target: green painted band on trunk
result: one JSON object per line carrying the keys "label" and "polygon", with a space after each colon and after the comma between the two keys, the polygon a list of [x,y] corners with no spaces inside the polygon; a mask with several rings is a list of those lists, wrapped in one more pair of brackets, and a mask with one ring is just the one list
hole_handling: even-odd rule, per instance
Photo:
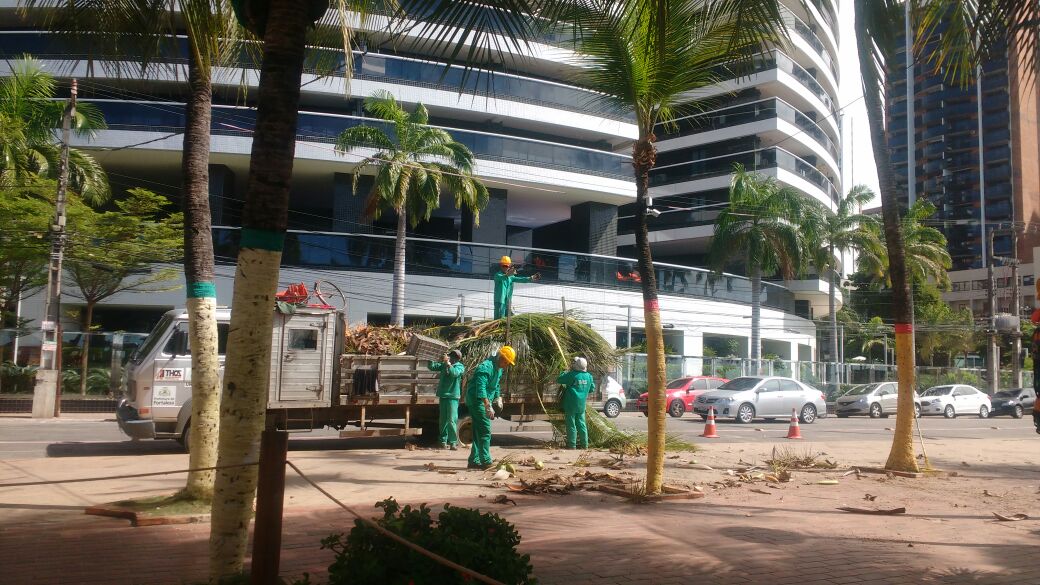
{"label": "green painted band on trunk", "polygon": [[216,298],[216,288],[213,282],[203,281],[188,284],[186,294],[187,298]]}
{"label": "green painted band on trunk", "polygon": [[285,232],[281,231],[278,232],[274,231],[250,228],[242,228],[241,233],[240,248],[244,248],[259,249],[280,252],[284,249]]}

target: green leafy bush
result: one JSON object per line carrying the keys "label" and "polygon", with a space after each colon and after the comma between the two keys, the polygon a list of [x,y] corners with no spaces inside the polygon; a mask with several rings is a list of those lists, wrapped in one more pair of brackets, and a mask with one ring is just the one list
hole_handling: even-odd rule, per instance
{"label": "green leafy bush", "polygon": [[[528,555],[520,555],[516,549],[521,537],[510,523],[496,514],[446,504],[436,520],[432,519],[430,508],[424,504],[416,508],[406,505],[402,508],[392,497],[376,504],[384,513],[378,524],[420,546],[470,569],[508,584],[533,585],[538,582],[531,576],[533,569]],[[472,578],[432,560],[391,540],[358,519],[345,539],[342,533],[332,535],[322,541],[322,548],[334,551],[336,560],[329,566],[328,585],[342,585],[364,583],[378,583],[384,585],[438,585],[465,584],[473,582]]]}

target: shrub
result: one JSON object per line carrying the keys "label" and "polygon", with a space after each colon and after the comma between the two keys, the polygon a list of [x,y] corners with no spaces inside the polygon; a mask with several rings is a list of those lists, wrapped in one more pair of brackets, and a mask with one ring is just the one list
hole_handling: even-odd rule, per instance
{"label": "shrub", "polygon": [[[376,504],[384,513],[378,524],[418,545],[470,569],[508,584],[532,585],[537,583],[531,575],[533,569],[528,555],[520,555],[516,549],[521,537],[510,523],[496,514],[446,504],[435,522],[431,516],[431,509],[424,504],[416,508],[406,505],[402,508],[392,497]],[[357,520],[346,538],[342,533],[332,535],[322,541],[322,548],[334,551],[336,560],[329,566],[328,585],[340,585],[363,583],[378,583],[386,585],[435,585],[465,584],[473,582],[472,578],[392,541],[369,525]]]}

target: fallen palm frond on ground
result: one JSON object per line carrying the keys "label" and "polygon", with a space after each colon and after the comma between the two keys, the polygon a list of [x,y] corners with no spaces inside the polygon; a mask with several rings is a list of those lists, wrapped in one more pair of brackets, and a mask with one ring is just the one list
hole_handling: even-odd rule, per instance
{"label": "fallen palm frond on ground", "polygon": [[831,470],[839,468],[837,463],[826,459],[820,459],[823,454],[807,451],[800,455],[785,447],[779,447],[773,446],[771,459],[765,462],[775,474],[792,470],[825,469]]}

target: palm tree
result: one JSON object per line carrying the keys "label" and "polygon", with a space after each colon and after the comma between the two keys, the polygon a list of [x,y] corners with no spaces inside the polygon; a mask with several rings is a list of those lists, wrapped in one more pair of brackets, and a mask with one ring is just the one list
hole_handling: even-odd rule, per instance
{"label": "palm tree", "polygon": [[[923,223],[935,213],[935,206],[924,200],[917,200],[902,218],[901,225],[905,249],[906,270],[912,286],[917,287],[933,281],[943,291],[950,285],[947,271],[952,265],[945,236],[937,229]],[[877,223],[868,223],[860,227],[858,238],[860,243],[857,269],[869,277],[877,288],[891,288],[891,276],[888,251]]]}
{"label": "palm tree", "polygon": [[344,154],[360,148],[376,148],[379,152],[360,161],[353,174],[355,193],[360,174],[371,165],[377,167],[376,177],[365,206],[366,214],[377,219],[383,212],[392,211],[397,215],[393,285],[390,322],[395,325],[404,326],[404,311],[406,228],[408,224],[414,229],[419,222],[428,220],[439,205],[442,186],[454,195],[456,208],[466,207],[473,211],[475,223],[479,221],[479,212],[488,203],[489,195],[487,187],[473,177],[474,156],[467,147],[457,141],[446,131],[428,126],[429,117],[426,107],[420,102],[411,113],[406,112],[389,92],[382,90],[365,100],[365,111],[390,123],[393,132],[389,134],[381,128],[372,126],[357,126],[349,128],[340,134],[336,142],[336,151]]}
{"label": "palm tree", "polygon": [[[243,53],[242,35],[234,16],[230,0],[103,0],[92,2],[77,2],[73,0],[26,0],[25,10],[39,10],[50,26],[99,60],[106,69],[139,68],[143,71],[170,66],[165,60],[172,54],[179,54],[177,34],[188,33],[187,79],[189,93],[185,106],[185,124],[182,151],[182,196],[184,216],[184,262],[192,367],[192,413],[186,436],[191,447],[189,467],[197,470],[215,466],[219,417],[220,389],[213,248],[209,196],[209,158],[213,68],[231,63]],[[209,501],[213,494],[214,471],[199,471],[188,474],[184,493],[197,500]]]}
{"label": "palm tree", "polygon": [[[59,167],[60,146],[54,133],[61,125],[66,102],[56,100],[57,86],[53,76],[45,72],[36,60],[28,56],[12,63],[10,75],[0,80],[0,187],[18,187],[28,184],[34,176],[56,179]],[[96,205],[108,200],[110,192],[106,174],[94,158],[78,149],[69,149],[69,187],[89,203]],[[90,104],[80,103],[71,126],[80,136],[91,136],[94,131],[105,127],[104,119],[98,110]]]}
{"label": "palm tree", "polygon": [[[276,289],[288,214],[289,186],[293,166],[302,73],[308,31],[316,20],[327,14],[319,28],[335,18],[332,28],[340,31],[344,49],[352,49],[352,21],[367,22],[366,10],[377,2],[337,0],[336,9],[327,12],[329,0],[244,0],[236,3],[236,13],[245,27],[263,40],[263,56],[257,100],[257,117],[253,138],[234,288],[221,409],[218,465],[232,466],[217,472],[210,538],[210,576],[213,581],[239,573],[243,568],[252,503],[257,483],[257,467],[243,464],[253,462],[265,424],[266,384],[255,383],[269,378],[271,347],[272,303]],[[420,29],[428,43],[454,57],[466,50],[467,65],[479,65],[485,59],[515,56],[540,32],[528,15],[537,13],[543,3],[536,0],[509,0],[461,2],[450,0],[411,0],[403,5],[388,1],[395,19],[412,19],[437,24]]]}
{"label": "palm tree", "polygon": [[[876,196],[868,186],[860,185],[854,187],[843,197],[838,200],[835,210],[831,212],[821,206],[814,216],[820,219],[818,227],[819,247],[814,262],[818,271],[826,270],[828,278],[831,357],[836,361],[839,354],[837,332],[836,287],[837,267],[844,253],[854,248],[861,248],[863,236],[862,227],[869,225],[876,225],[876,220],[872,217],[859,212],[863,205],[868,204]],[[838,383],[833,378],[832,383]]]}
{"label": "palm tree", "polygon": [[779,3],[774,0],[585,0],[578,2],[566,2],[554,19],[575,25],[576,51],[581,57],[581,69],[576,82],[602,93],[601,102],[621,112],[634,112],[639,134],[632,151],[636,187],[637,223],[635,234],[643,300],[647,350],[649,407],[649,432],[646,489],[652,494],[661,490],[664,453],[664,390],[666,383],[663,339],[656,280],[648,236],[646,211],[649,206],[649,175],[656,162],[655,130],[705,106],[691,101],[691,94],[737,76],[746,71],[765,44],[778,41],[784,28]]}
{"label": "palm tree", "polygon": [[795,189],[783,186],[774,178],[747,171],[738,162],[735,166],[729,196],[729,206],[718,215],[708,256],[714,270],[719,273],[731,258],[738,256],[743,258],[751,286],[751,340],[750,357],[754,368],[758,368],[761,355],[761,293],[763,276],[781,274],[786,280],[804,270],[813,244],[818,244],[809,222],[801,222],[804,215],[816,213],[813,205]]}

